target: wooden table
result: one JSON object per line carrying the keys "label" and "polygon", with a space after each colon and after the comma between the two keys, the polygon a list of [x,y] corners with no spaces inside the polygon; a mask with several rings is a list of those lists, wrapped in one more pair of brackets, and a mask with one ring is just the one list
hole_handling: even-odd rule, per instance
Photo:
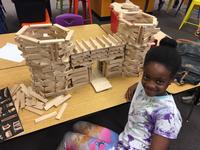
{"label": "wooden table", "polygon": [[[96,93],[90,84],[85,85],[74,89],[69,92],[73,97],[68,101],[68,105],[67,109],[63,115],[61,120],[57,120],[53,118],[44,121],[37,124],[34,123],[34,119],[38,118],[39,116],[25,110],[19,112],[19,116],[22,122],[24,128],[24,132],[21,135],[27,134],[42,129],[64,122],[83,116],[96,112],[109,108],[125,103],[126,101],[124,97],[127,88],[132,84],[139,81],[139,78],[130,77],[130,78],[117,77],[109,79],[112,85],[112,89],[100,93]],[[10,68],[5,68],[0,71],[0,79],[1,77],[0,88],[2,88],[7,86],[11,86],[17,83],[23,83],[30,86],[31,79],[30,72],[28,66],[24,65],[19,67],[16,63]],[[91,37],[101,36],[106,33],[104,32],[101,27],[95,24],[88,25],[72,27],[69,28],[74,30],[74,40],[87,39]],[[1,35],[9,38],[14,44],[14,34]],[[55,108],[53,108],[44,113],[46,114],[59,109]],[[2,63],[6,66],[8,61],[0,61],[0,67]],[[10,42],[9,40],[6,42]]]}

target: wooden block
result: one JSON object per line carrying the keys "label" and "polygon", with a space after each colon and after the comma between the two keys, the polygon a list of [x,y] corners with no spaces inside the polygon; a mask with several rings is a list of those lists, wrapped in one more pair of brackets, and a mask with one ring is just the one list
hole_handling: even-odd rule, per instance
{"label": "wooden block", "polygon": [[20,35],[24,33],[24,31],[26,31],[29,27],[25,25],[25,26],[22,27],[16,34],[16,35]]}
{"label": "wooden block", "polygon": [[70,30],[67,35],[65,39],[66,41],[70,41],[74,33],[74,31],[72,30]]}
{"label": "wooden block", "polygon": [[74,87],[72,88],[77,87],[84,85],[89,83],[87,82],[80,82],[82,83],[78,83],[72,86]]}
{"label": "wooden block", "polygon": [[89,41],[94,48],[95,49],[97,49],[99,46],[95,41],[93,38],[89,38]]}
{"label": "wooden block", "polygon": [[120,43],[121,42],[116,39],[110,34],[108,34],[108,36],[112,42],[116,45],[119,45]]}
{"label": "wooden block", "polygon": [[97,37],[96,38],[97,42],[103,47],[101,48],[105,48],[106,46],[110,46],[106,44],[101,38]]}
{"label": "wooden block", "polygon": [[110,46],[115,46],[115,43],[114,43],[108,38],[104,35],[103,35],[102,39]]}
{"label": "wooden block", "polygon": [[16,94],[16,99],[19,100],[19,104],[20,106],[20,102],[23,96],[21,91],[18,91]]}
{"label": "wooden block", "polygon": [[31,106],[37,109],[43,110],[44,108],[44,103],[39,101],[37,101],[35,105]]}
{"label": "wooden block", "polygon": [[48,27],[52,26],[52,24],[31,24],[30,27]]}
{"label": "wooden block", "polygon": [[58,24],[54,24],[53,26],[55,26],[67,32],[69,32],[71,30]]}
{"label": "wooden block", "polygon": [[105,78],[103,77],[99,77],[101,78],[97,78],[93,79],[90,81],[96,92],[99,92],[112,88],[112,86],[109,81]]}
{"label": "wooden block", "polygon": [[64,95],[59,95],[61,96],[56,97],[53,99],[47,102],[44,107],[45,110],[48,110],[56,104],[56,103],[64,98]]}
{"label": "wooden block", "polygon": [[20,84],[21,90],[26,96],[29,96],[28,89],[27,88],[24,84]]}
{"label": "wooden block", "polygon": [[45,103],[49,101],[45,98],[44,98],[35,92],[30,88],[29,90],[29,94],[32,96]]}
{"label": "wooden block", "polygon": [[19,112],[20,100],[18,99],[17,98],[14,102],[15,107],[17,112]]}
{"label": "wooden block", "polygon": [[85,52],[89,50],[90,49],[86,49],[88,48],[86,47],[82,44],[83,43],[76,40],[77,46],[83,51],[81,52]]}
{"label": "wooden block", "polygon": [[28,106],[26,106],[25,109],[29,111],[39,115],[43,115],[44,111],[39,110],[35,108]]}
{"label": "wooden block", "polygon": [[35,119],[35,123],[38,123],[42,121],[56,116],[57,114],[57,112],[55,110],[54,112],[47,114]]}
{"label": "wooden block", "polygon": [[82,44],[87,50],[91,50],[92,49],[91,46],[92,45],[90,45],[85,41],[83,39]]}
{"label": "wooden block", "polygon": [[69,95],[64,96],[61,100],[56,103],[55,104],[56,108],[57,107],[64,102],[71,98],[71,94],[67,94]]}
{"label": "wooden block", "polygon": [[27,98],[26,96],[25,101],[25,105],[28,106],[32,106],[32,98]]}
{"label": "wooden block", "polygon": [[17,84],[13,86],[10,91],[11,95],[12,96],[13,96],[22,88]]}
{"label": "wooden block", "polygon": [[48,40],[40,40],[39,43],[42,44],[56,43],[61,42],[65,42],[65,40],[63,39],[50,39]]}
{"label": "wooden block", "polygon": [[25,35],[19,35],[19,38],[23,38],[22,39],[30,41],[35,43],[39,43],[39,40],[35,39],[36,38],[29,37]]}
{"label": "wooden block", "polygon": [[63,103],[63,104],[59,110],[56,116],[56,119],[60,120],[67,106],[67,103]]}
{"label": "wooden block", "polygon": [[21,95],[20,98],[21,96],[20,103],[20,107],[22,110],[25,106],[25,94],[22,92],[21,91]]}
{"label": "wooden block", "polygon": [[134,25],[130,22],[122,18],[119,19],[119,20],[125,23],[130,26],[132,26]]}

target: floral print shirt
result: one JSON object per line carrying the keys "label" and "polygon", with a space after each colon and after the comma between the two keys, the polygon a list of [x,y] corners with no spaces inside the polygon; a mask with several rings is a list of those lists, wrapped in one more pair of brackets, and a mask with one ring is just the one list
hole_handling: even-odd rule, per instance
{"label": "floral print shirt", "polygon": [[172,95],[157,96],[151,97],[147,96],[141,83],[142,82],[139,82],[132,100],[129,111],[128,121],[123,132],[119,135],[119,139],[118,146],[114,149],[125,150],[148,150],[150,146],[152,137],[152,134],[156,134],[165,137],[169,139],[176,139],[182,125],[182,121],[181,116],[178,109],[177,108],[173,98]]}

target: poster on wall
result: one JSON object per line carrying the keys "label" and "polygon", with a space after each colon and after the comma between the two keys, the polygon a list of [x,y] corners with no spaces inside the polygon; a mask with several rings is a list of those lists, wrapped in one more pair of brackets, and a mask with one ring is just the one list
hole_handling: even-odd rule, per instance
{"label": "poster on wall", "polygon": [[0,142],[2,142],[24,131],[19,117],[17,112],[13,101],[9,90],[8,88],[5,88],[0,90]]}

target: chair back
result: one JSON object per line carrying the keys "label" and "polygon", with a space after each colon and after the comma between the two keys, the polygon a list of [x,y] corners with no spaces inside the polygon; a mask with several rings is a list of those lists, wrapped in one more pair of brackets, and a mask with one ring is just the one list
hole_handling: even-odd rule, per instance
{"label": "chair back", "polygon": [[66,14],[59,15],[55,17],[54,23],[56,23],[60,25],[65,27],[70,26],[82,25],[84,24],[83,19],[83,17],[79,15],[75,14],[65,13]]}

